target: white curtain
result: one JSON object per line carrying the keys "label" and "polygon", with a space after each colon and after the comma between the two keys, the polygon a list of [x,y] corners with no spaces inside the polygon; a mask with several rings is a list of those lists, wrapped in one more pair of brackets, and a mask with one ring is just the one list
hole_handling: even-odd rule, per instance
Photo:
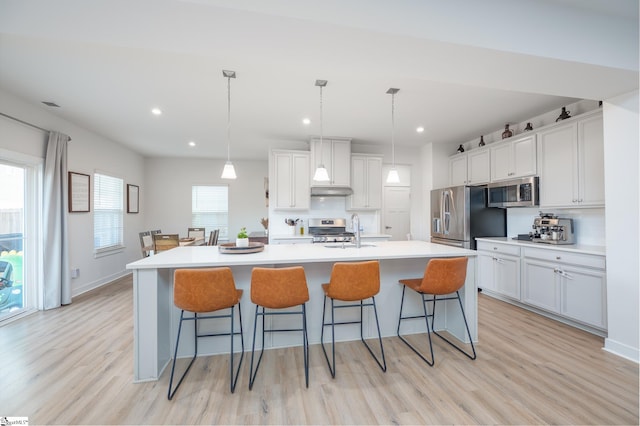
{"label": "white curtain", "polygon": [[67,190],[67,144],[70,139],[67,135],[52,131],[49,135],[45,164],[43,195],[44,248],[43,309],[52,309],[71,303],[71,295],[70,274],[68,256],[68,245],[67,204],[68,197]]}

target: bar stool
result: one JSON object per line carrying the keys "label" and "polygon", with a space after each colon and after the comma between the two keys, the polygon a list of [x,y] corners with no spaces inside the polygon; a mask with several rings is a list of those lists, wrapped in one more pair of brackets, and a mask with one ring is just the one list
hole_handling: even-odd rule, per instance
{"label": "bar stool", "polygon": [[[174,305],[181,309],[180,319],[171,372],[168,394],[168,400],[172,399],[192,365],[197,355],[198,345],[198,339],[202,337],[231,336],[230,361],[230,391],[234,392],[244,354],[244,340],[242,334],[242,321],[240,303],[243,291],[236,289],[231,269],[226,267],[218,268],[192,269],[176,269],[174,275]],[[195,345],[194,354],[190,362],[172,392],[172,387],[182,325],[184,321],[194,321],[194,341]],[[198,320],[218,318],[230,318],[230,333],[198,334]],[[242,350],[239,363],[234,377],[234,339],[235,335],[240,335]],[[234,331],[234,309],[237,304],[240,327],[240,332]],[[230,308],[229,314],[199,316],[199,314],[217,311]],[[185,311],[192,312],[194,317],[184,317]]]}
{"label": "bar stool", "polygon": [[[436,335],[471,359],[476,360],[476,354],[460,296],[458,291],[465,284],[468,259],[466,256],[457,258],[451,258],[431,259],[427,264],[422,278],[400,280],[399,284],[403,284],[403,288],[397,332],[398,337],[429,365],[434,366],[434,357],[431,333]],[[433,329],[436,301],[451,300],[458,300],[467,332],[471,345],[472,355],[466,352],[461,348]],[[425,318],[431,356],[431,361],[423,355],[400,334],[400,327],[403,319]],[[405,295],[407,287],[421,295],[424,313],[420,315],[403,317],[402,313]],[[428,315],[427,302],[432,302],[431,314]],[[433,295],[432,299],[428,300],[425,295]],[[454,293],[456,296],[446,296]],[[432,320],[429,325],[429,316]]]}
{"label": "bar stool", "polygon": [[[252,269],[251,284],[251,300],[256,306],[250,372],[249,390],[252,389],[264,351],[264,340],[265,332],[280,332],[303,331],[303,347],[306,387],[309,387],[309,354],[305,303],[309,300],[309,295],[304,268],[299,266],[297,267],[275,268],[266,268],[256,267]],[[282,328],[265,330],[265,317],[271,315],[302,315],[302,328]],[[254,372],[254,356],[258,317],[262,316],[262,347]],[[295,307],[299,305],[302,309],[294,311],[266,312],[266,308],[271,309],[283,309]]]}
{"label": "bar stool", "polygon": [[[333,265],[329,284],[321,284],[325,295],[324,299],[321,338],[321,345],[333,379],[336,373],[335,352],[335,325],[360,324],[361,340],[382,370],[386,373],[386,363],[374,296],[379,292],[380,284],[379,261],[365,261],[348,263],[338,262]],[[373,306],[382,358],[382,363],[366,342],[363,335],[363,310],[364,306]],[[360,307],[360,321],[335,322],[335,309]],[[329,360],[324,344],[324,330],[326,326],[331,326],[332,334],[332,361]],[[331,322],[325,323],[325,315],[327,298],[331,298]],[[334,300],[345,302],[353,302],[357,301],[360,303],[343,304],[335,305]],[[364,300],[371,298],[372,303],[364,303]]]}

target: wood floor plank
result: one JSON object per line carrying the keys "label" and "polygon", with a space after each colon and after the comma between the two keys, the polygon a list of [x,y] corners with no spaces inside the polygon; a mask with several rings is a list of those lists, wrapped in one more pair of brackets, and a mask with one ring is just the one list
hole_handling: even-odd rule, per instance
{"label": "wood floor plank", "polygon": [[[310,387],[305,388],[301,347],[266,350],[253,390],[248,391],[250,352],[246,352],[235,394],[229,392],[229,356],[199,357],[172,402],[166,399],[169,370],[156,382],[132,384],[133,336],[131,277],[127,277],[76,298],[71,305],[51,311],[40,312],[0,327],[1,362],[0,375],[0,416],[28,416],[31,423],[36,424],[638,424],[638,365],[602,350],[604,339],[483,295],[479,295],[479,327],[478,360],[471,361],[435,337],[435,367],[429,367],[397,338],[383,338],[388,370],[383,374],[361,342],[343,342],[336,345],[337,377],[332,379],[319,344],[310,347]],[[426,334],[409,337],[419,348],[427,350]],[[184,368],[188,360],[178,360],[179,368]]]}

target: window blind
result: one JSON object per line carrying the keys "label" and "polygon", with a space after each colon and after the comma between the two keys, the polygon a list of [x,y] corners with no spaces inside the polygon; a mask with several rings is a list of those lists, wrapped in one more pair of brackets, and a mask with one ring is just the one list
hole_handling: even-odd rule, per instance
{"label": "window blind", "polygon": [[94,176],[94,251],[97,253],[122,248],[123,244],[123,180],[119,178],[97,173]]}
{"label": "window blind", "polygon": [[220,229],[219,238],[224,240],[228,240],[228,186],[224,185],[211,185],[207,186],[192,186],[192,227],[204,227],[207,235],[213,230]]}

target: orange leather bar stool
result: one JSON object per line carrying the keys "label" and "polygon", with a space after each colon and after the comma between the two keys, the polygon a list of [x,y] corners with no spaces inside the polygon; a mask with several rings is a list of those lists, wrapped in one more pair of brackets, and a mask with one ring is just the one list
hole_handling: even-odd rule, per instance
{"label": "orange leather bar stool", "polygon": [[[174,305],[181,309],[180,320],[176,341],[168,393],[168,400],[172,399],[196,358],[198,349],[198,339],[202,337],[230,336],[231,340],[230,357],[230,391],[234,392],[244,354],[244,341],[242,335],[242,321],[240,303],[243,291],[236,289],[231,269],[227,267],[194,269],[176,269],[174,275]],[[184,321],[194,321],[194,339],[195,345],[194,354],[189,364],[173,390],[172,387],[182,325]],[[205,319],[216,319],[219,318],[230,318],[230,333],[198,334],[198,321]],[[241,338],[241,353],[239,362],[234,378],[234,338],[238,334]],[[234,331],[235,320],[234,313],[237,304],[240,327],[240,332]],[[198,315],[204,313],[214,312],[229,308],[231,313],[215,315]],[[185,311],[192,312],[194,317],[185,317]]]}
{"label": "orange leather bar stool", "polygon": [[[321,339],[322,348],[333,379],[336,373],[335,352],[335,325],[360,324],[360,332],[362,341],[382,370],[386,373],[386,363],[374,296],[379,293],[380,283],[379,261],[367,261],[363,262],[344,263],[340,262],[334,264],[329,284],[321,284],[325,295],[324,300]],[[363,332],[363,310],[364,306],[372,306],[374,310],[382,361],[378,359],[364,339]],[[353,321],[335,322],[335,309],[352,308],[360,307],[360,321]],[[330,361],[324,345],[324,328],[331,325],[332,335],[332,360]],[[331,301],[331,322],[325,323],[325,314],[328,297]],[[335,304],[336,300],[343,302],[357,302],[359,303]],[[372,299],[370,303],[363,303],[368,298]]]}
{"label": "orange leather bar stool", "polygon": [[[406,344],[428,364],[433,367],[435,361],[433,351],[431,333],[436,335],[471,359],[476,360],[476,353],[458,290],[465,284],[468,259],[466,256],[457,258],[451,258],[431,259],[428,263],[422,278],[399,280],[403,287],[397,333],[398,337]],[[458,300],[471,346],[472,355],[462,349],[433,329],[436,300]],[[425,318],[431,356],[430,360],[423,355],[400,334],[400,327],[403,319]],[[421,295],[424,314],[420,315],[403,317],[402,313],[405,295],[407,287]],[[427,302],[432,302],[431,313],[428,315]],[[432,299],[428,300],[426,295],[433,295]],[[453,292],[456,296],[450,296]],[[432,318],[430,324],[428,318]]]}
{"label": "orange leather bar stool", "polygon": [[[306,303],[309,299],[309,295],[304,268],[299,266],[297,267],[273,268],[254,267],[252,271],[251,282],[251,300],[256,306],[251,360],[249,390],[252,389],[264,351],[264,340],[265,332],[280,332],[303,331],[303,347],[306,388],[309,384],[309,356],[306,313]],[[302,315],[302,328],[282,328],[265,330],[265,317],[271,315]],[[254,372],[254,357],[258,320],[258,316],[262,317],[262,347]],[[300,306],[300,310],[293,311],[289,310],[285,311],[267,312],[266,309],[286,309]]]}

